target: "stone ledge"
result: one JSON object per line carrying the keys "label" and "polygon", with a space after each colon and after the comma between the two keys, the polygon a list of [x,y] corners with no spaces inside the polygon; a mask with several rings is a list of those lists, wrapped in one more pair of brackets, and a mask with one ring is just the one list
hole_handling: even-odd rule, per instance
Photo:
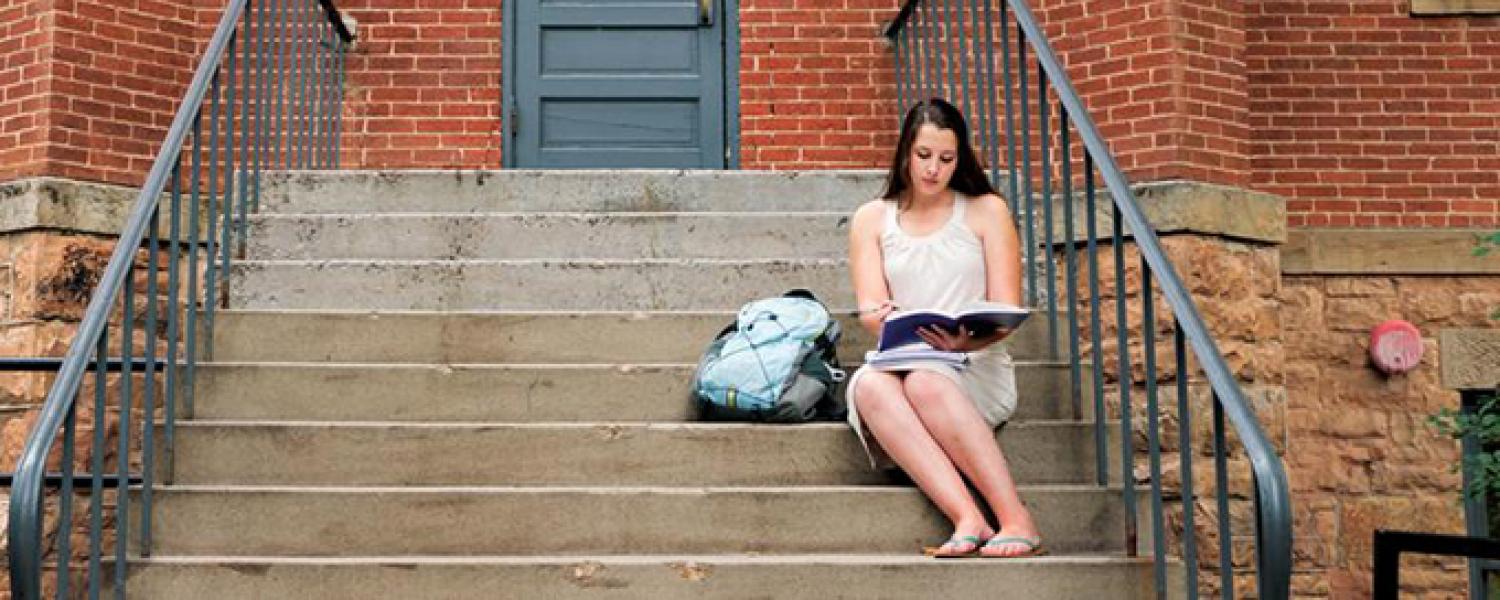
{"label": "stone ledge", "polygon": [[1500,0],[1412,0],[1410,8],[1411,14],[1417,16],[1489,15],[1500,14]]}
{"label": "stone ledge", "polygon": [[[36,177],[0,183],[0,235],[22,233],[30,231],[48,231],[117,237],[126,224],[132,208],[140,193],[138,188],[50,177]],[[202,193],[199,200],[199,223],[200,239],[207,240],[211,204],[216,200],[209,194]],[[167,235],[170,195],[164,191],[158,203],[164,209],[161,216],[161,236]],[[182,192],[183,226],[186,232],[188,208],[192,205],[187,191]]]}
{"label": "stone ledge", "polygon": [[1473,275],[1500,274],[1500,252],[1484,257],[1473,256],[1472,251],[1476,244],[1476,236],[1489,230],[1365,229],[1297,229],[1290,231],[1281,255],[1283,273],[1294,275],[1331,274],[1366,275]]}
{"label": "stone ledge", "polygon": [[[1228,186],[1190,181],[1167,181],[1133,185],[1139,205],[1159,235],[1187,233],[1218,236],[1262,244],[1282,244],[1287,238],[1285,200],[1277,195]],[[1072,199],[1074,214],[1073,236],[1065,236],[1062,202],[1053,202],[1053,241],[1087,242],[1085,226],[1087,200],[1082,194],[1075,192]],[[1112,238],[1113,223],[1111,196],[1100,187],[1095,200],[1096,230],[1100,241]],[[1127,226],[1125,230],[1127,238],[1132,234]]]}
{"label": "stone ledge", "polygon": [[1476,329],[1442,329],[1439,334],[1439,342],[1441,381],[1445,388],[1459,390],[1494,390],[1500,387],[1500,329]]}
{"label": "stone ledge", "polygon": [[46,177],[10,181],[0,184],[0,233],[12,233],[41,229],[117,236],[125,224],[131,205],[140,193],[138,189],[112,185]]}

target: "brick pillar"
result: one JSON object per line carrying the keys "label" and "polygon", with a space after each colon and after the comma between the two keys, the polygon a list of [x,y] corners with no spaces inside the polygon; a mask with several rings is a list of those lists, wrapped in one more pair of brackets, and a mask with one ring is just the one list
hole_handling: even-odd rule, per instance
{"label": "brick pillar", "polygon": [[49,84],[48,77],[49,63],[45,60],[52,43],[49,13],[43,9],[44,1],[33,0],[9,3],[0,10],[0,82],[0,181],[40,173],[43,164],[46,123],[43,105]]}
{"label": "brick pillar", "polygon": [[1249,102],[1245,63],[1246,18],[1241,3],[1226,0],[1055,0],[1038,4],[1038,14],[1053,45],[1068,68],[1070,76],[1121,165],[1134,181],[1178,179],[1245,187],[1249,180]]}

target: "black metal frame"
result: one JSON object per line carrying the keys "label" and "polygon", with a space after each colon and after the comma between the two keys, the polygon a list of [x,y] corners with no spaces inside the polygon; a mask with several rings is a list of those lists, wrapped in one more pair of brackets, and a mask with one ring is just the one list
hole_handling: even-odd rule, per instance
{"label": "black metal frame", "polygon": [[[1490,561],[1500,561],[1500,540],[1483,537],[1382,530],[1374,532],[1373,585],[1373,600],[1398,600],[1400,584],[1400,556],[1404,553],[1415,553],[1483,559]],[[1481,599],[1486,596],[1472,596]],[[1471,565],[1479,561],[1471,560]]]}
{"label": "black metal frame", "polygon": [[[1134,466],[1132,385],[1124,245],[1128,233],[1140,253],[1140,289],[1147,452],[1149,456],[1152,545],[1157,595],[1165,598],[1167,585],[1156,351],[1156,316],[1153,310],[1157,292],[1171,310],[1177,379],[1180,448],[1191,448],[1186,355],[1190,347],[1211,388],[1222,594],[1233,596],[1226,416],[1249,460],[1254,487],[1258,589],[1261,598],[1286,599],[1290,591],[1292,535],[1289,487],[1282,462],[1260,425],[1132,191],[1025,0],[1003,0],[995,17],[988,0],[964,0],[954,20],[949,0],[907,0],[884,32],[895,52],[897,97],[904,106],[920,96],[945,96],[969,115],[981,157],[988,152],[992,183],[1004,191],[1018,219],[1023,239],[1027,302],[1046,310],[1051,354],[1060,358],[1059,323],[1066,308],[1072,401],[1076,408],[1084,390],[1078,310],[1087,307],[1093,346],[1092,373],[1098,484],[1108,484],[1102,346],[1095,174],[1102,178],[1109,195],[1116,285],[1115,294],[1120,410],[1120,472],[1127,552],[1135,554],[1138,541]],[[1180,452],[1185,527],[1194,528],[1191,452]],[[1192,534],[1184,536],[1187,596],[1197,597],[1196,543]],[[1075,198],[1071,127],[1083,143],[1082,199]],[[995,38],[990,29],[993,23],[999,30],[1002,114],[993,79]],[[1079,251],[1086,253],[1090,297],[1085,301],[1077,287]],[[1075,240],[1073,204],[1085,200],[1086,238]],[[1061,252],[1068,283],[1061,297],[1056,286],[1057,251]],[[1054,204],[1063,207],[1063,240],[1054,239]],[[1004,121],[1006,160],[1001,167],[999,125]],[[971,75],[968,56],[986,64]],[[1010,23],[1019,38],[1012,49]],[[982,36],[983,57],[973,45]]]}
{"label": "black metal frame", "polygon": [[[13,597],[26,600],[41,598],[44,551],[44,489],[58,488],[62,499],[56,521],[72,528],[74,489],[88,487],[89,529],[87,596],[96,599],[102,590],[103,489],[116,488],[117,514],[113,572],[113,595],[124,598],[134,493],[118,490],[122,478],[141,499],[139,552],[149,556],[158,401],[164,414],[162,452],[169,461],[177,410],[190,411],[192,387],[200,346],[211,350],[213,314],[225,301],[236,247],[241,253],[249,215],[258,208],[263,171],[336,167],[339,160],[344,52],[354,38],[331,0],[229,0],[134,204],[65,357],[0,361],[0,371],[54,371],[58,372],[10,481],[9,564]],[[90,369],[94,374],[94,429],[89,474],[74,474],[74,438],[81,385]],[[84,591],[70,592],[70,534],[56,537],[57,598],[69,598]],[[131,473],[132,420],[137,396],[141,402],[141,473]],[[117,463],[109,474],[103,461],[106,429],[118,430]],[[106,399],[107,373],[117,373],[119,407],[111,424]],[[137,312],[135,270],[146,253],[145,308]],[[47,473],[45,462],[62,434],[61,473]],[[144,338],[142,358],[134,356],[137,325]],[[109,357],[111,334],[118,331],[119,357]],[[167,290],[158,282],[162,259],[166,261]],[[165,338],[160,337],[160,319],[166,319]],[[191,169],[186,191],[183,169]],[[166,356],[158,356],[158,345],[164,343]],[[144,389],[131,389],[138,376]],[[165,218],[168,239],[160,239]],[[205,188],[202,170],[209,169]]]}

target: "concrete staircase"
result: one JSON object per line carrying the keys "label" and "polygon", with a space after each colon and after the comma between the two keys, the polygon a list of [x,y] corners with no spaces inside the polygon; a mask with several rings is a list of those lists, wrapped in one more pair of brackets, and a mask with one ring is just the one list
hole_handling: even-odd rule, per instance
{"label": "concrete staircase", "polygon": [[[1053,554],[1040,559],[939,561],[920,557],[919,546],[945,538],[948,526],[915,489],[868,469],[857,443],[841,422],[784,426],[694,423],[686,386],[699,351],[743,301],[807,286],[836,309],[853,304],[843,260],[848,213],[880,187],[875,173],[508,172],[301,173],[271,181],[247,259],[235,266],[231,307],[218,315],[211,359],[199,369],[194,415],[179,425],[173,484],[157,489],[153,556],[131,563],[130,593],[140,598],[909,598],[920,597],[1153,598],[1149,563],[1124,556],[1120,491],[1094,485],[1090,416],[1071,413],[1065,364],[1044,360],[1045,327],[1028,327],[1011,340],[1022,391],[1019,416],[1002,438]],[[856,360],[873,341],[850,319],[841,356]]]}

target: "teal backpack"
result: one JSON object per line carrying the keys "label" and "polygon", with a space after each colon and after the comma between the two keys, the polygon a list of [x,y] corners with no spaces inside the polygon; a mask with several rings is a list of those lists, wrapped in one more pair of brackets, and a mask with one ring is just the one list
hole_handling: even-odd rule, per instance
{"label": "teal backpack", "polygon": [[693,393],[702,418],[710,420],[781,422],[800,422],[818,419],[841,420],[846,414],[840,386],[846,374],[837,367],[836,347],[840,334],[840,325],[810,291],[798,289],[787,292],[784,296],[753,301],[741,307],[736,320],[717,335],[702,355],[694,377]]}

